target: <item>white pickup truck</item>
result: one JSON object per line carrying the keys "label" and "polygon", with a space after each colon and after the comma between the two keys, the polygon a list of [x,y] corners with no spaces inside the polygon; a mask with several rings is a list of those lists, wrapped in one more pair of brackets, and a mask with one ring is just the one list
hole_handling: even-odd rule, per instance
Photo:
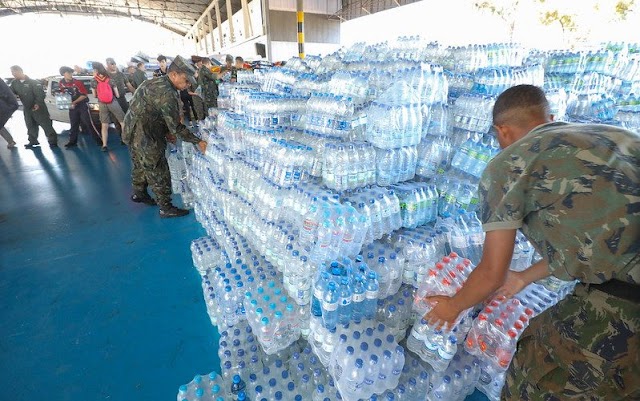
{"label": "white pickup truck", "polygon": [[[51,118],[52,120],[67,123],[69,123],[69,111],[66,109],[58,109],[56,102],[56,93],[58,92],[59,82],[63,77],[61,76],[52,76],[44,79],[45,81],[45,102]],[[93,121],[96,126],[99,126],[99,112],[98,99],[92,94],[91,85],[94,77],[91,75],[82,76],[74,76],[74,78],[82,82],[88,91],[89,103],[89,108]],[[130,92],[125,95],[127,100],[131,99],[132,95]]]}

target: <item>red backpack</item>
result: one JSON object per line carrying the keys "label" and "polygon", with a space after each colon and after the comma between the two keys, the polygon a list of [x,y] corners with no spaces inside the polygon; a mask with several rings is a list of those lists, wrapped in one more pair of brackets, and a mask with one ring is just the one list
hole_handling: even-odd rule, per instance
{"label": "red backpack", "polygon": [[96,76],[97,84],[96,91],[98,100],[103,103],[111,103],[113,100],[113,91],[110,85],[110,81],[109,77],[105,77],[104,80],[101,80]]}

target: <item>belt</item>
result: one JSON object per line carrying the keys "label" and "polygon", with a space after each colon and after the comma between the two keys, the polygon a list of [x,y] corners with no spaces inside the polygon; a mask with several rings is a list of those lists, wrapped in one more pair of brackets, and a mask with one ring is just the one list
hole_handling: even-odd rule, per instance
{"label": "belt", "polygon": [[620,298],[635,303],[640,303],[640,285],[614,279],[601,284],[586,284],[588,291],[597,290],[618,298]]}

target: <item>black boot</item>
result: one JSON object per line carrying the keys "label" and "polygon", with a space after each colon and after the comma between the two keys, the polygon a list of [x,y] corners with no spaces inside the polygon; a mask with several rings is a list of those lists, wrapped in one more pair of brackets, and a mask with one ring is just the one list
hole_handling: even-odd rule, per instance
{"label": "black boot", "polygon": [[146,193],[134,193],[131,197],[131,201],[138,203],[142,203],[153,206],[157,204],[155,200],[149,195]]}
{"label": "black boot", "polygon": [[183,209],[178,208],[172,205],[170,206],[165,208],[161,208],[159,213],[161,218],[166,218],[179,217],[184,216],[189,214],[189,210]]}

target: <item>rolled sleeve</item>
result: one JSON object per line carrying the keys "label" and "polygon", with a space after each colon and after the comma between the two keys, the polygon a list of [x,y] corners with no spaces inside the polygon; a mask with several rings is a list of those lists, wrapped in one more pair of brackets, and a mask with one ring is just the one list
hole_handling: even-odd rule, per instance
{"label": "rolled sleeve", "polygon": [[501,154],[492,161],[484,172],[479,185],[479,191],[481,210],[481,218],[484,231],[490,231],[506,229],[518,229],[522,227],[526,212],[527,178],[522,167],[522,162],[519,158]]}

